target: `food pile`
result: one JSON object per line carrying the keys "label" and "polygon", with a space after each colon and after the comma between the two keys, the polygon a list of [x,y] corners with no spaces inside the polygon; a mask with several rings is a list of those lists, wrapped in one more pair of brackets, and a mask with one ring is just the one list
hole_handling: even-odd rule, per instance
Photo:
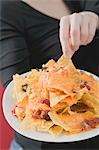
{"label": "food pile", "polygon": [[25,77],[17,74],[13,76],[13,81],[14,85],[13,90],[13,97],[16,102],[16,105],[11,113],[21,121],[20,129],[24,130],[28,129],[37,131],[48,132],[53,135],[67,134],[74,134],[83,132],[99,127],[99,81],[94,80],[93,76],[82,71],[78,71],[73,64],[71,60],[67,56],[62,55],[58,61],[50,60],[44,65],[43,64],[41,69],[32,69]]}

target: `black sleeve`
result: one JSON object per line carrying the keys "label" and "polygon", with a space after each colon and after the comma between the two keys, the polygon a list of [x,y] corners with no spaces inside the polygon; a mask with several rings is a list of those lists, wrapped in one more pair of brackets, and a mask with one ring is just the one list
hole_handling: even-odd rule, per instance
{"label": "black sleeve", "polygon": [[20,19],[18,15],[19,11],[18,12],[16,5],[14,8],[14,5],[8,1],[8,2],[3,1],[1,2],[0,3],[1,7],[0,20],[0,79],[2,82],[4,86],[6,86],[12,78],[12,75],[16,73],[22,73],[27,71],[28,69],[29,71],[29,56],[26,42],[24,38],[23,27],[22,27],[24,23],[20,22],[22,21],[21,15],[20,14]]}
{"label": "black sleeve", "polygon": [[99,0],[80,0],[79,3],[80,1],[81,10],[84,11],[90,11],[96,13],[99,17]]}

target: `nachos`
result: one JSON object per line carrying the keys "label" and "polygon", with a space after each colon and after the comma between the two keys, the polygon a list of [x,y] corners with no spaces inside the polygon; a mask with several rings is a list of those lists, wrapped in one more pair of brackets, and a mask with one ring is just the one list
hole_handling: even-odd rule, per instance
{"label": "nachos", "polygon": [[41,69],[33,69],[30,71],[26,77],[17,74],[13,76],[13,81],[14,85],[13,90],[13,97],[16,101],[16,105],[12,111],[12,114],[18,118],[21,122],[21,129],[25,129],[23,130],[30,129],[38,131],[47,132],[48,132],[53,135],[68,134],[74,134],[83,132],[99,127],[99,81],[95,80],[92,75],[77,70],[70,59],[65,56],[63,54],[57,62],[53,61],[55,60],[50,60],[45,64],[43,64]]}

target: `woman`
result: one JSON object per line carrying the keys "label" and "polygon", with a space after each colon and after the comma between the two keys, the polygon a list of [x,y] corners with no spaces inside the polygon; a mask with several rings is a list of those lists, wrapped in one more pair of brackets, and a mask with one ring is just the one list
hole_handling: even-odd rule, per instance
{"label": "woman", "polygon": [[[62,52],[70,57],[72,57],[73,61],[77,67],[94,73],[98,75],[98,48],[99,44],[98,40],[98,25],[99,17],[98,19],[99,11],[99,0],[95,0],[91,1],[87,0],[74,1],[62,0],[39,0],[41,1],[33,0],[19,0],[15,1],[2,1],[1,4],[0,27],[0,71],[1,75],[0,77],[5,88],[11,80],[13,74],[18,73],[28,72],[32,68],[40,68],[42,64],[47,62],[48,60],[52,58],[56,60],[61,56]],[[35,141],[27,138],[15,132],[15,140],[13,141],[10,149],[13,150],[23,149],[34,150],[42,150],[40,149],[49,150],[67,150],[71,149],[74,150],[81,149],[85,149],[90,150],[88,149],[98,150],[99,146],[98,145],[98,137],[89,140],[73,143],[65,143],[61,144],[47,143]]]}

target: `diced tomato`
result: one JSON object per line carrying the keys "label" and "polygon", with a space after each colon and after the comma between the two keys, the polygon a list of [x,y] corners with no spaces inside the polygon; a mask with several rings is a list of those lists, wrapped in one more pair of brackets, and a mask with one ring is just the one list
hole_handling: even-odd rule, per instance
{"label": "diced tomato", "polygon": [[41,119],[41,115],[40,117],[41,113],[41,110],[37,110],[36,112],[36,109],[33,113],[33,117],[37,119]]}
{"label": "diced tomato", "polygon": [[44,103],[50,107],[50,101],[48,99],[44,99],[46,100],[43,100],[43,104]]}
{"label": "diced tomato", "polygon": [[33,117],[37,119],[44,119],[48,121],[50,120],[50,116],[49,118],[48,113],[50,111],[46,110],[39,110],[41,109],[37,110],[36,112],[36,109],[33,113]]}
{"label": "diced tomato", "polygon": [[92,128],[96,128],[97,125],[99,125],[99,118],[95,117],[97,118],[94,118],[90,120],[85,119],[82,123],[82,130],[86,131],[87,130]]}
{"label": "diced tomato", "polygon": [[17,117],[16,112],[16,110],[17,104],[14,109],[12,111],[12,115]]}
{"label": "diced tomato", "polygon": [[85,122],[89,127],[94,128],[99,124],[99,118],[95,117],[97,118],[94,118],[90,120],[85,120]]}
{"label": "diced tomato", "polygon": [[49,99],[46,99],[42,98],[41,97],[40,102],[45,104],[49,106],[50,108],[50,103]]}
{"label": "diced tomato", "polygon": [[13,116],[15,116],[19,118],[19,119],[23,119],[25,116],[25,109],[22,107],[20,107],[16,105],[14,109],[12,111]]}
{"label": "diced tomato", "polygon": [[85,82],[80,85],[80,87],[81,89],[86,87],[88,90],[91,90],[90,85],[89,87],[88,82],[85,81]]}
{"label": "diced tomato", "polygon": [[15,107],[12,111],[12,115],[17,117],[15,111]]}

